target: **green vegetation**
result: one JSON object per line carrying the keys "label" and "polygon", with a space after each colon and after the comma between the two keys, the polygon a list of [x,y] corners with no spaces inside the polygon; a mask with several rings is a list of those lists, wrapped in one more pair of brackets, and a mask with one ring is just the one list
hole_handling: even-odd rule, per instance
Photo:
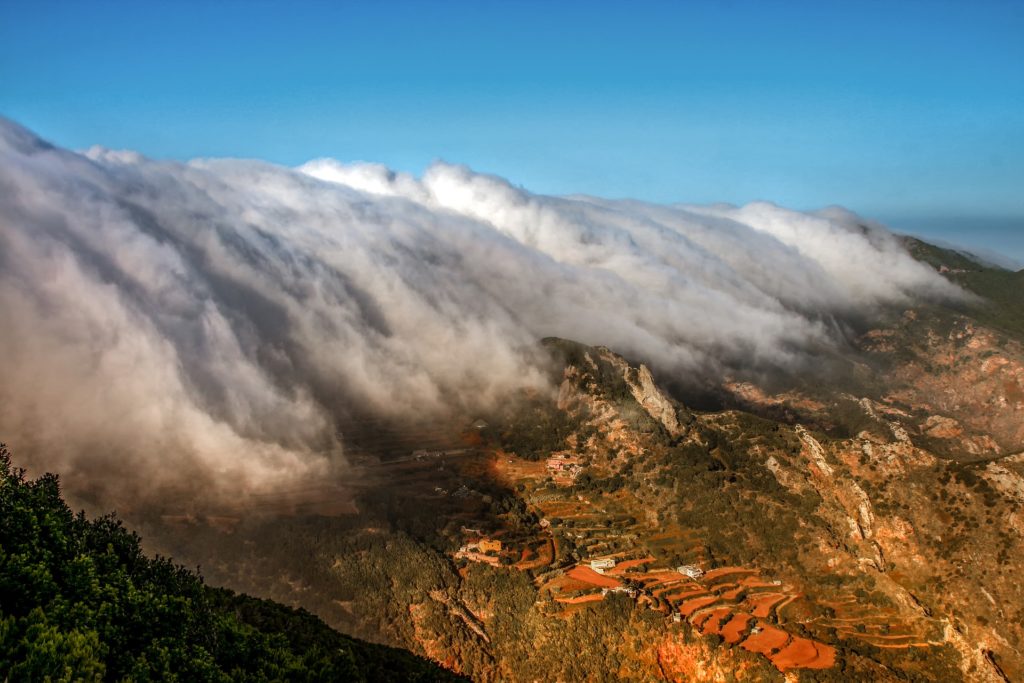
{"label": "green vegetation", "polygon": [[831,407],[830,416],[834,421],[834,425],[827,431],[830,437],[838,439],[852,438],[861,432],[865,431],[884,438],[890,434],[889,428],[878,419],[870,416],[859,402],[850,398],[841,397]]}
{"label": "green vegetation", "polygon": [[484,429],[483,436],[491,443],[500,444],[505,449],[525,459],[537,461],[546,457],[552,452],[567,448],[566,440],[569,436],[581,430],[582,426],[580,419],[558,409],[552,400],[541,397],[524,397],[520,400],[510,403],[500,416],[493,417],[495,424]]}
{"label": "green vegetation", "polygon": [[799,566],[799,552],[806,535],[801,520],[813,519],[821,502],[817,494],[810,493],[800,496],[785,489],[761,462],[767,455],[756,455],[766,450],[782,458],[784,453],[798,447],[789,434],[780,430],[777,424],[741,413],[733,415],[735,422],[726,429],[700,428],[699,440],[691,440],[668,450],[657,479],[657,484],[676,491],[675,515],[684,528],[696,530],[705,543],[709,555],[730,563],[753,563],[769,555],[777,565]]}
{"label": "green vegetation", "polygon": [[356,640],[333,631],[311,613],[205,586],[200,577],[164,558],[148,558],[140,551],[140,539],[112,515],[93,520],[73,513],[61,497],[58,478],[50,473],[32,481],[12,466],[9,452],[0,444],[0,678],[11,680],[152,680],[223,681],[248,680],[329,681],[437,681],[462,679],[408,652]]}
{"label": "green vegetation", "polygon": [[981,323],[1024,342],[1024,270],[1015,272],[983,264],[959,252],[934,246],[913,238],[905,238],[906,246],[916,258],[938,269],[945,267],[947,277],[986,301],[972,307],[969,312]]}
{"label": "green vegetation", "polygon": [[550,337],[542,340],[542,344],[551,354],[558,368],[572,366],[585,375],[594,385],[594,394],[613,402],[632,399],[632,393],[620,371],[601,358],[597,350],[580,343],[564,339]]}
{"label": "green vegetation", "polygon": [[[651,416],[635,399],[621,368],[616,367],[604,357],[600,347],[594,348],[569,340],[551,337],[541,341],[551,355],[557,368],[573,367],[579,374],[578,385],[596,397],[607,401],[616,408],[620,416],[631,430],[650,436],[659,443],[668,443],[670,439],[662,424]],[[626,371],[630,376],[630,381],[637,382],[636,369],[631,366]]]}

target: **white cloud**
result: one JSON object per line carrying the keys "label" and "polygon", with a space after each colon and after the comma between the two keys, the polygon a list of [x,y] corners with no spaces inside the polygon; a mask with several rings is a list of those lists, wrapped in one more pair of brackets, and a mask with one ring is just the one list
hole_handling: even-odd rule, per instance
{"label": "white cloud", "polygon": [[447,406],[470,413],[492,404],[514,388],[546,386],[535,340],[555,335],[613,347],[671,374],[708,377],[740,365],[782,370],[798,366],[806,349],[834,343],[838,321],[919,296],[958,296],[953,286],[908,256],[887,232],[838,209],[809,215],[766,204],[704,207],[540,196],[462,167],[436,164],[419,179],[375,165],[318,160],[296,169],[238,160],[203,160],[182,164],[94,148],[83,155],[49,147],[12,123],[0,123],[0,366],[0,435],[49,455],[45,466],[95,475],[95,467],[113,468],[110,481],[188,488],[199,482],[216,490],[258,490],[344,467],[339,423],[352,405],[387,415],[423,415]]}

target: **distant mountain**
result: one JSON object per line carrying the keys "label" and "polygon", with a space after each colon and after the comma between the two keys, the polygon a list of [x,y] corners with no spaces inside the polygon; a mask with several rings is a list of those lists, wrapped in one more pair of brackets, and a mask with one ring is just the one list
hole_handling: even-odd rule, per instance
{"label": "distant mountain", "polygon": [[335,632],[310,613],[208,586],[195,574],[162,558],[148,558],[140,551],[139,537],[126,530],[114,515],[92,520],[73,514],[61,498],[58,477],[49,474],[33,481],[12,466],[10,454],[0,445],[0,677],[5,681],[97,681],[101,680],[170,681],[455,681],[463,679],[407,652],[354,639]]}

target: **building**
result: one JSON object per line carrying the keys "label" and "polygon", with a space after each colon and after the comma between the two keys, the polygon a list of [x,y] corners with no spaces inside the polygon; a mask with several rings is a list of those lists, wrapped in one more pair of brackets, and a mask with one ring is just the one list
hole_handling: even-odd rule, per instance
{"label": "building", "polygon": [[552,472],[566,472],[571,471],[575,468],[579,468],[578,462],[576,458],[563,455],[559,455],[548,458],[546,462],[547,469]]}
{"label": "building", "polygon": [[579,459],[575,456],[563,454],[551,457],[546,460],[546,465],[548,472],[554,476],[556,480],[560,480],[564,483],[566,479],[571,480],[575,480],[582,472],[583,468],[579,463]]}
{"label": "building", "polygon": [[605,558],[601,559],[594,559],[590,561],[590,568],[597,573],[603,573],[607,570],[615,567],[616,561],[611,558]]}
{"label": "building", "polygon": [[456,559],[464,559],[475,562],[481,562],[489,564],[493,566],[500,566],[500,559],[496,557],[483,554],[475,551],[473,545],[464,545],[454,555]]}
{"label": "building", "polygon": [[700,579],[704,574],[703,570],[695,565],[681,565],[675,569],[679,573],[687,576],[692,579]]}
{"label": "building", "polygon": [[483,553],[492,552],[500,553],[502,549],[502,542],[499,540],[485,539],[481,539],[478,544],[479,551]]}
{"label": "building", "polygon": [[498,540],[483,538],[477,540],[468,542],[461,547],[459,552],[464,553],[479,553],[481,554],[490,552],[499,553],[502,551],[502,542]]}

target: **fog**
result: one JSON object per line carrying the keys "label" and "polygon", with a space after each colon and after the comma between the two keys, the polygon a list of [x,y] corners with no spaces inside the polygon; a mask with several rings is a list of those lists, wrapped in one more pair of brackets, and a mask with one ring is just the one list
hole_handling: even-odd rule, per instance
{"label": "fog", "polygon": [[476,415],[523,388],[548,389],[539,339],[553,335],[605,346],[654,366],[663,376],[714,380],[740,369],[798,373],[818,350],[843,346],[849,323],[919,298],[958,297],[958,289],[910,257],[886,229],[838,208],[806,214],[765,203],[736,206],[661,205],[581,196],[553,197],[533,194],[501,178],[439,162],[418,178],[375,165],[316,160],[296,169],[243,160],[155,161],[134,153],[94,148],[82,154],[53,147],[12,122],[0,120],[0,435],[30,467],[58,471],[82,495],[113,502],[160,497],[232,496],[295,486],[304,481],[357,477],[345,456],[344,420],[354,412],[418,419],[449,411]]}

